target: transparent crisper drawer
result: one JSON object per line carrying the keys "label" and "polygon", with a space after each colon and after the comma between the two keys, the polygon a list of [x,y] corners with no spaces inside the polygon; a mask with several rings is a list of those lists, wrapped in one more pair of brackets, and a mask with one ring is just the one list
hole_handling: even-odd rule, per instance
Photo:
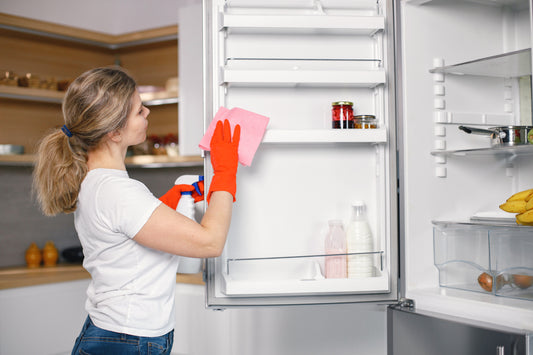
{"label": "transparent crisper drawer", "polygon": [[496,224],[492,225],[472,223],[434,221],[434,262],[439,271],[439,283],[441,287],[453,288],[482,293],[491,293],[497,296],[533,300],[533,227],[504,224]]}

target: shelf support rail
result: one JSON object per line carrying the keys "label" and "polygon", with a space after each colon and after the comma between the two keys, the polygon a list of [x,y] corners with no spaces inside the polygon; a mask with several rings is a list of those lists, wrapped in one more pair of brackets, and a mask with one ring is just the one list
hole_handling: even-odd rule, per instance
{"label": "shelf support rail", "polygon": [[327,254],[322,254],[300,255],[284,256],[262,257],[238,258],[230,258],[226,260],[226,271],[229,276],[230,274],[230,263],[234,262],[249,261],[275,260],[298,259],[305,258],[328,257],[342,256],[365,255],[379,255],[379,263],[380,271],[383,271],[383,259],[384,251],[376,251],[374,252],[357,252],[349,253]]}

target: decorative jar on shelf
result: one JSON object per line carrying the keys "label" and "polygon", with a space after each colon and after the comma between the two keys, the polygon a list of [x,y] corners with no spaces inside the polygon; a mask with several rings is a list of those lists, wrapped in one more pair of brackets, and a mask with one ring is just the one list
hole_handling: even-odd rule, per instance
{"label": "decorative jar on shelf", "polygon": [[58,251],[53,242],[51,241],[47,241],[42,251],[43,257],[44,266],[54,266],[57,264],[58,256]]}
{"label": "decorative jar on shelf", "polygon": [[40,266],[42,259],[41,251],[40,250],[36,244],[37,243],[31,243],[27,250],[26,249],[25,258],[28,267],[31,268],[36,268]]}

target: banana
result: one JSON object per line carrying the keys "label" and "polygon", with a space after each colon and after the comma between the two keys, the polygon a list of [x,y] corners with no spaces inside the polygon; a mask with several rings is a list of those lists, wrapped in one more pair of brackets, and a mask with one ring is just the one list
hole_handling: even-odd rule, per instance
{"label": "banana", "polygon": [[524,222],[520,221],[518,217],[520,215],[516,215],[516,223],[520,225],[531,226],[533,226],[533,222]]}
{"label": "banana", "polygon": [[530,210],[533,209],[533,198],[530,198],[526,203],[526,210]]}
{"label": "banana", "polygon": [[518,224],[529,225],[527,224],[533,223],[533,210],[530,210],[516,215],[516,220]]}
{"label": "banana", "polygon": [[[522,213],[526,212],[526,201],[522,200],[512,200],[514,201],[509,201],[505,203],[500,205],[499,208],[507,212],[514,213]],[[532,217],[533,219],[533,214]]]}
{"label": "banana", "polygon": [[533,198],[533,189],[527,189],[514,194],[507,199],[507,202],[511,201],[524,200]]}

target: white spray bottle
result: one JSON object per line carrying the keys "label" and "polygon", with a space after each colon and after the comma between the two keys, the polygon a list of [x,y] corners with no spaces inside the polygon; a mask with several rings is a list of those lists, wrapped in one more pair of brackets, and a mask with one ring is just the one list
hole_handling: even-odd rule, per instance
{"label": "white spray bottle", "polygon": [[[177,206],[176,211],[198,222],[203,215],[204,209],[204,200],[195,203],[190,191],[183,191]],[[192,274],[202,271],[202,258],[195,258],[180,256],[180,257],[177,273]],[[189,185],[193,185],[198,182],[203,180],[203,176],[199,175],[182,175],[175,181],[175,185],[185,184]]]}

